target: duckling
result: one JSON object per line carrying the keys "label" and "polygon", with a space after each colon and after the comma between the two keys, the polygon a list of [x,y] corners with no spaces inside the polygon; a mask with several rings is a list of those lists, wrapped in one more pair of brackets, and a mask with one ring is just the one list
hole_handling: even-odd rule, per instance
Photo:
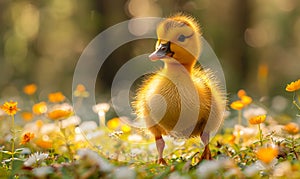
{"label": "duckling", "polygon": [[200,137],[205,146],[204,151],[201,156],[200,160],[206,159],[211,161],[212,157],[209,147],[209,136],[217,130],[221,124],[225,107],[225,96],[221,91],[212,74],[209,70],[204,70],[201,66],[197,66],[196,62],[201,52],[201,38],[202,33],[196,20],[190,16],[179,13],[161,21],[157,27],[157,36],[156,49],[149,57],[152,61],[161,60],[164,62],[164,67],[148,77],[142,84],[137,93],[133,106],[138,117],[145,120],[146,125],[155,138],[158,155],[157,163],[166,165],[167,164],[163,157],[165,143],[162,136],[169,135],[178,138]]}

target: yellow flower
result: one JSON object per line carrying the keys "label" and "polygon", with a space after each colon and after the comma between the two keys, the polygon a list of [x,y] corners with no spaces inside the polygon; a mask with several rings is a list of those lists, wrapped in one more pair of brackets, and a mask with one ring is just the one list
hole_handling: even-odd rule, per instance
{"label": "yellow flower", "polygon": [[26,132],[28,133],[26,133],[22,136],[22,140],[20,144],[24,144],[23,145],[29,142],[30,142],[30,140],[34,138],[34,133]]}
{"label": "yellow flower", "polygon": [[245,106],[251,103],[252,102],[252,98],[246,95],[245,95],[241,97],[241,101]]}
{"label": "yellow flower", "polygon": [[74,92],[74,96],[77,97],[81,97],[85,98],[89,96],[89,92],[87,92],[85,86],[81,84],[78,84],[75,91]]}
{"label": "yellow flower", "polygon": [[123,131],[125,133],[127,133],[131,131],[131,127],[128,125],[123,123],[120,119],[121,118],[112,118],[114,119],[110,119],[107,123],[107,127],[112,130],[116,130],[119,129]]}
{"label": "yellow flower", "polygon": [[231,103],[230,107],[235,110],[242,110],[245,106],[243,102],[239,100],[237,101],[235,101]]}
{"label": "yellow flower", "polygon": [[30,112],[22,112],[21,115],[24,121],[31,121],[33,117],[33,114]]}
{"label": "yellow flower", "polygon": [[53,120],[60,120],[65,119],[71,116],[72,112],[71,110],[61,109],[57,109],[53,110],[49,112],[48,113],[48,117]]}
{"label": "yellow flower", "polygon": [[39,102],[41,103],[34,104],[32,108],[32,110],[35,115],[39,115],[43,114],[47,112],[47,107],[46,102]]}
{"label": "yellow flower", "polygon": [[272,160],[276,158],[278,154],[278,149],[276,148],[271,147],[267,147],[265,148],[261,148],[257,150],[256,155],[258,159],[267,164],[269,164]]}
{"label": "yellow flower", "polygon": [[125,133],[126,133],[131,131],[131,127],[125,124],[121,126],[121,130]]}
{"label": "yellow flower", "polygon": [[114,118],[112,119],[107,122],[107,127],[113,130],[117,129],[120,125],[120,119],[118,118]]}
{"label": "yellow flower", "polygon": [[258,115],[260,116],[256,116],[249,119],[249,123],[253,125],[259,124],[264,122],[266,118],[266,115]]}
{"label": "yellow flower", "polygon": [[291,122],[291,123],[286,124],[283,129],[288,133],[292,135],[294,135],[298,133],[299,131],[299,125],[295,123]]}
{"label": "yellow flower", "polygon": [[49,140],[39,139],[37,140],[35,141],[37,142],[35,142],[38,147],[45,149],[49,149],[53,148],[53,142]]}
{"label": "yellow flower", "polygon": [[11,102],[5,102],[1,107],[1,109],[9,115],[15,115],[17,112],[18,111],[20,110],[17,106],[18,103],[13,101],[9,101]]}
{"label": "yellow flower", "polygon": [[299,79],[296,81],[292,82],[286,86],[286,91],[291,92],[296,91],[300,89],[300,79]]}
{"label": "yellow flower", "polygon": [[65,100],[65,96],[60,92],[55,92],[57,93],[50,93],[48,96],[49,101],[53,103],[57,103],[62,102]]}
{"label": "yellow flower", "polygon": [[37,88],[38,87],[34,84],[28,84],[30,85],[26,85],[23,89],[23,92],[28,95],[32,95],[36,92]]}

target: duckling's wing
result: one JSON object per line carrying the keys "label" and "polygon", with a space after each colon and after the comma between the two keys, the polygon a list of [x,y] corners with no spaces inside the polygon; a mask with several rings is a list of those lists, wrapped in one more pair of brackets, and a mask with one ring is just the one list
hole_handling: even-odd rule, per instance
{"label": "duckling's wing", "polygon": [[210,69],[203,69],[202,67],[198,68],[196,67],[193,72],[193,78],[196,80],[201,79],[202,82],[209,88],[211,97],[210,104],[210,112],[206,125],[203,132],[207,132],[213,135],[216,133],[223,121],[226,108],[226,95],[219,82],[215,77]]}

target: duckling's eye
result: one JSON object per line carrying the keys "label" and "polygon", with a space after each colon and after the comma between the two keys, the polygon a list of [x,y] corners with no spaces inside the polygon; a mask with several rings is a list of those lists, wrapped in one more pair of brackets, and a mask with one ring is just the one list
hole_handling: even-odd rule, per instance
{"label": "duckling's eye", "polygon": [[166,47],[162,47],[160,48],[162,51],[166,51]]}
{"label": "duckling's eye", "polygon": [[186,35],[185,37],[182,33],[178,38],[177,40],[181,42],[184,42],[186,38]]}

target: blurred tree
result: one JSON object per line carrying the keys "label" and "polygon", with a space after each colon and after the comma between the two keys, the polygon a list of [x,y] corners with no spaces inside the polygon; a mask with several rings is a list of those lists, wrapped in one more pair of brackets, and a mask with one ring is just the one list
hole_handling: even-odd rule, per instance
{"label": "blurred tree", "polygon": [[[129,0],[125,1],[115,0],[86,1],[66,0],[37,1],[25,0],[17,1],[1,0],[0,5],[0,32],[1,36],[0,43],[0,96],[18,95],[19,88],[28,83],[35,82],[42,90],[40,98],[49,92],[62,91],[70,98],[71,91],[73,71],[81,53],[90,41],[103,30],[115,24],[132,18],[152,16],[165,17],[180,11],[186,12],[196,17],[201,24],[205,37],[217,54],[223,67],[227,81],[228,91],[233,94],[240,88],[247,88],[250,94],[254,93],[258,96],[268,95],[273,96],[282,93],[285,84],[292,80],[299,78],[300,38],[299,32],[300,26],[300,2],[296,0],[277,0],[255,1],[226,0],[222,1],[214,0],[166,0],[162,1],[150,0]],[[100,89],[98,93],[105,93],[109,88],[114,75],[119,68],[131,58],[144,53],[150,53],[153,49],[154,40],[141,40],[126,44],[115,51],[105,63],[99,74],[98,85]]]}

